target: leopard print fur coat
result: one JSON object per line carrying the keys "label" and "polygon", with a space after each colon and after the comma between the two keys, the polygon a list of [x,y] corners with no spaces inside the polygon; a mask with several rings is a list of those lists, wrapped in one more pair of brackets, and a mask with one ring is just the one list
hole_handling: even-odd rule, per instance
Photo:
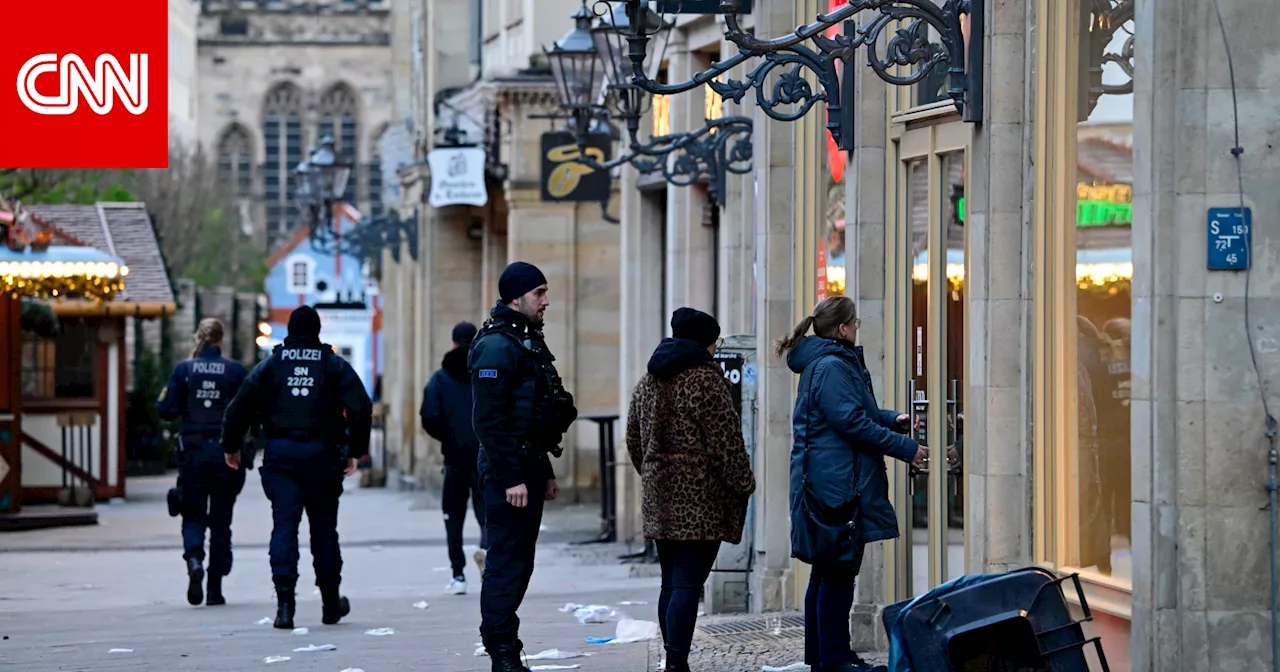
{"label": "leopard print fur coat", "polygon": [[642,477],[643,536],[653,540],[716,540],[735,544],[741,540],[749,495],[755,490],[755,481],[742,435],[740,418],[719,365],[707,360],[666,380],[647,373],[635,387],[627,421],[626,446],[634,467]]}

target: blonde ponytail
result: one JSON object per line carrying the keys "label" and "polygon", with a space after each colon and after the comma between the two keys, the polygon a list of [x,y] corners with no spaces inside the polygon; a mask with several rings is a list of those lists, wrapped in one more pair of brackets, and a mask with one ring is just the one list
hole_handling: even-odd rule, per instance
{"label": "blonde ponytail", "polygon": [[224,328],[222,323],[215,318],[206,318],[200,321],[194,336],[195,343],[191,358],[196,358],[203,349],[211,345],[217,345],[221,343],[224,335]]}

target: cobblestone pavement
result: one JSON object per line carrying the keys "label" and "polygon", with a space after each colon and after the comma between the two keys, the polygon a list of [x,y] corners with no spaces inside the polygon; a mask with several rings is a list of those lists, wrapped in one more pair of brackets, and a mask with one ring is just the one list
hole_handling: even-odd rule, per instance
{"label": "cobblestone pavement", "polygon": [[[803,616],[797,612],[756,615],[724,615],[700,617],[689,662],[693,672],[734,672],[759,671],[764,666],[784,667],[804,660]],[[863,654],[863,658],[874,664],[887,664],[887,654]]]}

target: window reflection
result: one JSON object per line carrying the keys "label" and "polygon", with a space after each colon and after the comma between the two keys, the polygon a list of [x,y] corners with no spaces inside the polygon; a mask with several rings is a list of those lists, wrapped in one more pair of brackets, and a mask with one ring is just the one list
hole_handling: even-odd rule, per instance
{"label": "window reflection", "polygon": [[1133,8],[1131,0],[1083,0],[1081,4],[1078,76],[1078,124],[1075,136],[1077,165],[1076,203],[1065,211],[1074,215],[1075,236],[1077,357],[1075,383],[1077,398],[1077,445],[1078,565],[1083,569],[1126,579],[1131,578],[1130,547],[1131,535],[1130,386],[1132,242],[1132,102]]}

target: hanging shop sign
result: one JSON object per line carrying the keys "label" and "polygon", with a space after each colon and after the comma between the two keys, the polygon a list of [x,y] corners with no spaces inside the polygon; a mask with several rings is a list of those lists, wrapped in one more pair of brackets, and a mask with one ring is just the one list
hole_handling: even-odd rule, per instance
{"label": "hanging shop sign", "polygon": [[[541,200],[551,202],[605,202],[611,194],[612,182],[609,171],[601,170],[577,161],[582,152],[573,134],[569,132],[548,132],[541,135]],[[609,134],[588,134],[585,151],[586,155],[598,164],[609,161],[612,139]]]}
{"label": "hanging shop sign", "polygon": [[437,208],[454,205],[484,206],[488,201],[485,181],[485,166],[486,154],[484,149],[476,147],[441,147],[431,151],[427,157],[431,178],[431,186],[428,199],[430,205]]}

